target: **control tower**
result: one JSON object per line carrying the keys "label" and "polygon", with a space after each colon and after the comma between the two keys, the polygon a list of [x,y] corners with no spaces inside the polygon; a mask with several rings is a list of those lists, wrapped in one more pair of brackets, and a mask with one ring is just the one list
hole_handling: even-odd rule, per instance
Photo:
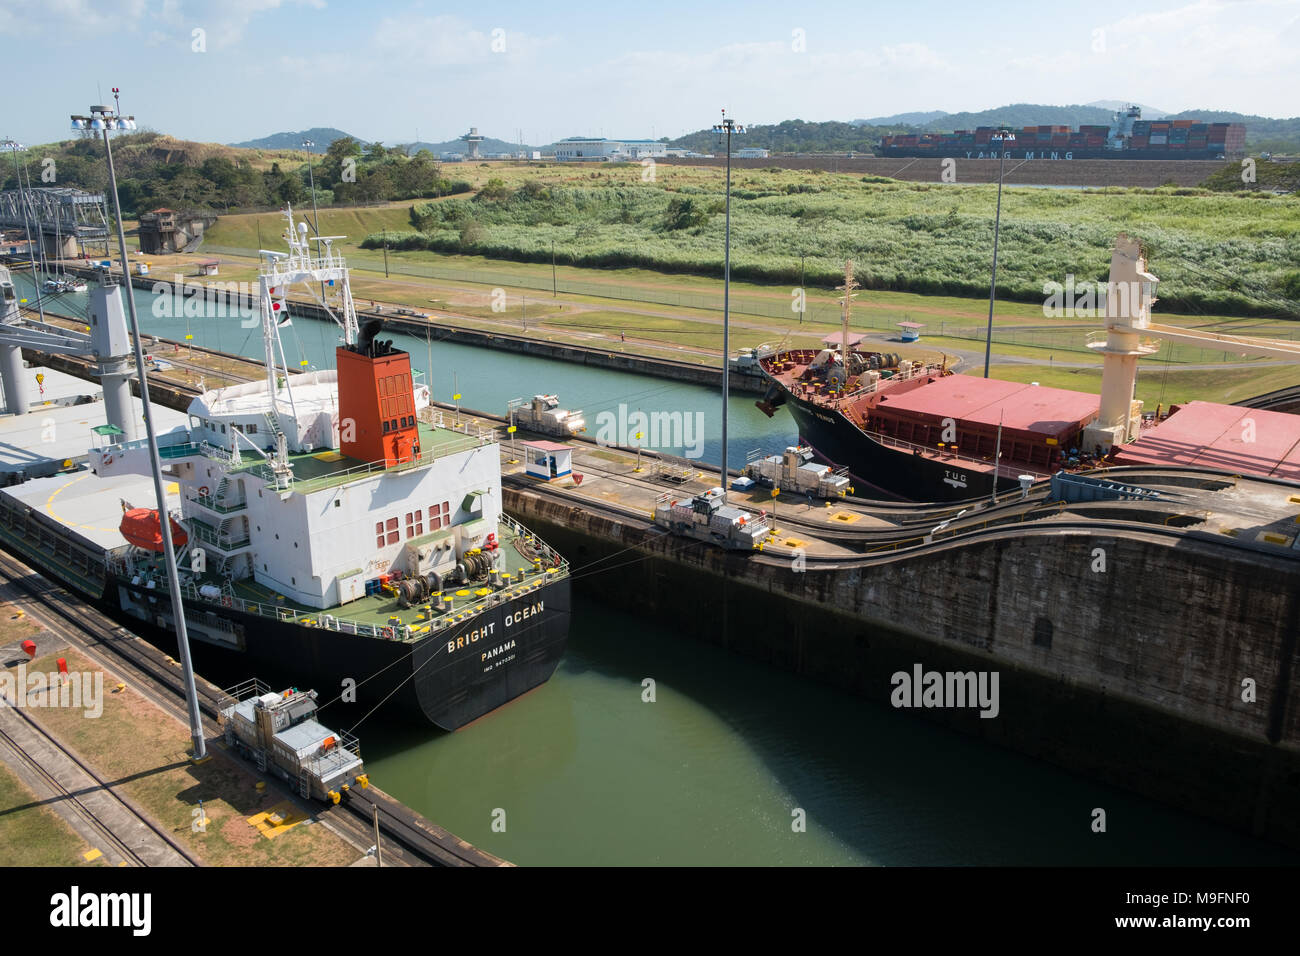
{"label": "control tower", "polygon": [[485,137],[479,134],[475,126],[466,134],[459,138],[467,142],[467,159],[480,159],[479,146]]}

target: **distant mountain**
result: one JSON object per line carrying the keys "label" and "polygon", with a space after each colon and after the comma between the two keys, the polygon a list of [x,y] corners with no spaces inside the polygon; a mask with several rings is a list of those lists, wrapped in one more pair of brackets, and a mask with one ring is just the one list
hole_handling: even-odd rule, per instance
{"label": "distant mountain", "polygon": [[1163,119],[1169,115],[1167,111],[1162,110],[1142,104],[1134,104],[1129,101],[1115,100],[1100,100],[1091,102],[1085,105],[1113,111],[1124,109],[1131,105],[1138,105],[1142,112],[1142,119],[1147,120],[1158,120]]}
{"label": "distant mountain", "polygon": [[[758,147],[781,153],[806,152],[859,152],[869,154],[883,133],[900,131],[909,127],[899,126],[888,128],[839,122],[809,122],[795,119],[772,125],[746,126],[744,134],[732,139],[732,151],[747,147]],[[710,129],[704,129],[672,140],[669,145],[704,153],[725,154],[725,148],[720,146],[718,134]]]}
{"label": "distant mountain", "polygon": [[936,132],[949,132],[959,129],[969,130],[981,126],[993,126],[1001,124],[1017,128],[1027,126],[1050,125],[1067,125],[1072,126],[1110,124],[1114,110],[1094,106],[1080,105],[1063,106],[1020,103],[977,112],[950,113],[922,125],[923,129]]}
{"label": "distant mountain", "polygon": [[315,128],[299,132],[279,132],[259,139],[227,145],[244,148],[273,149],[287,149],[300,150],[305,139],[316,144],[309,150],[314,153],[323,154],[334,140],[347,137],[351,134],[335,128]]}
{"label": "distant mountain", "polygon": [[[411,155],[423,149],[427,149],[436,156],[444,152],[467,153],[467,143],[461,138],[437,143],[423,142],[397,144]],[[521,150],[528,151],[540,148],[525,144],[521,145],[516,142],[510,142],[486,136],[480,143],[480,154],[507,152],[513,153]]]}
{"label": "distant mountain", "polygon": [[875,126],[894,126],[899,125],[922,126],[950,115],[945,111],[937,110],[935,111],[901,113],[890,116],[867,119],[856,119],[851,121],[851,125],[860,126],[868,125]]}

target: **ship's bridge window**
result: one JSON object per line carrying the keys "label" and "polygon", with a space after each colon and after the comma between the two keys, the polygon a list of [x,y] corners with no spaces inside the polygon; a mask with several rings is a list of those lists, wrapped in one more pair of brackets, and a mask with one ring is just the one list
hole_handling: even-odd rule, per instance
{"label": "ship's bridge window", "polygon": [[390,427],[389,423],[386,419],[383,423],[383,432],[386,433],[390,432]]}

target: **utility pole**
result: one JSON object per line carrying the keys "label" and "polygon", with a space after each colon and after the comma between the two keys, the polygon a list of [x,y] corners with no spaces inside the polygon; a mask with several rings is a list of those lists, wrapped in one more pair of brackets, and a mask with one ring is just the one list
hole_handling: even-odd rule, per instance
{"label": "utility pole", "polygon": [[[23,210],[24,228],[27,238],[28,256],[31,266],[31,278],[39,316],[42,323],[46,322],[43,307],[42,284],[36,265],[36,257],[32,245],[33,241],[43,244],[43,237],[39,229],[39,223],[35,222],[35,209],[31,210],[31,216],[29,220],[29,192],[24,192],[22,175],[17,153],[21,151],[27,151],[27,147],[15,141],[8,139],[0,143],[0,148],[12,152],[15,167],[16,187],[20,204]],[[32,232],[36,232],[35,241]]]}
{"label": "utility pole", "polygon": [[552,251],[553,292],[553,298],[557,296],[556,270],[555,255],[555,243],[553,239],[551,243]]}
{"label": "utility pole", "polygon": [[727,504],[729,479],[727,434],[729,401],[729,291],[730,269],[730,201],[731,166],[731,138],[733,133],[744,133],[744,127],[727,117],[723,108],[721,122],[713,127],[713,131],[726,134],[726,176],[724,252],[724,306],[722,376],[721,469],[723,504]]}
{"label": "utility pole", "polygon": [[1003,416],[1001,412],[1000,414],[996,443],[993,476],[993,485],[991,493],[990,504],[995,505],[997,501],[997,485],[999,476],[1000,460],[1000,452],[1003,422]]}
{"label": "utility pole", "polygon": [[984,379],[989,377],[991,354],[991,340],[993,321],[1000,223],[1000,210],[1005,152],[1002,145],[1008,142],[1014,142],[1015,138],[1013,133],[1004,128],[991,136],[991,141],[999,143],[999,167],[997,201],[995,220],[995,233],[990,291],[989,310],[986,340],[986,350],[984,372]]}
{"label": "utility pole", "polygon": [[805,271],[805,264],[806,254],[801,254],[801,275],[800,286],[801,296],[800,325],[804,320],[804,315],[806,311],[806,294]]}
{"label": "utility pole", "polygon": [[[110,130],[135,130],[137,125],[133,116],[121,117],[118,89],[114,88],[115,109],[100,104],[90,108],[90,116],[72,116],[72,128],[79,131],[89,129],[102,131],[106,150],[110,192],[116,217],[119,248],[137,370],[164,556],[175,628],[188,706],[194,761],[206,758],[206,747],[197,697],[184,611],[158,444],[153,419],[136,306],[130,283],[126,244],[109,135]],[[105,281],[110,281],[111,273],[105,272]]]}

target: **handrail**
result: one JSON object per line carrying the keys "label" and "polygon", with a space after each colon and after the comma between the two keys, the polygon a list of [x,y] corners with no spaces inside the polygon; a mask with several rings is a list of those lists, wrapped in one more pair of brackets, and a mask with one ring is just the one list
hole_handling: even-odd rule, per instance
{"label": "handrail", "polygon": [[[566,576],[571,570],[569,562],[544,541],[518,521],[503,513],[499,517],[500,522],[521,538],[531,539],[540,554],[561,559],[555,564],[525,568],[525,574],[530,575],[464,604],[452,604],[442,617],[416,625],[397,626],[366,623],[337,615],[334,609],[301,610],[274,602],[249,600],[230,593],[223,593],[215,599],[200,594],[200,586],[192,582],[181,584],[181,595],[192,601],[229,608],[261,617],[362,636],[392,640],[409,641],[476,616],[495,604],[539,589],[547,580]],[[126,552],[109,554],[107,561],[109,568],[125,577],[133,570]],[[165,592],[167,588],[166,577],[153,577],[158,591]]]}
{"label": "handrail", "polygon": [[[981,466],[988,466],[994,464],[989,461],[960,453],[937,453],[934,449],[856,426],[861,433],[883,444],[911,450],[917,450],[940,461],[962,461]],[[1055,472],[1039,472],[1027,467],[1023,468],[998,462],[995,467],[998,477],[1017,477],[1021,474],[1033,475],[1037,481],[1049,478]]]}
{"label": "handrail", "polygon": [[[492,431],[480,427],[477,434],[457,435],[458,441],[441,444],[433,450],[424,452],[412,461],[389,465],[384,461],[363,463],[350,468],[311,478],[291,477],[289,487],[301,491],[325,487],[341,480],[348,481],[354,478],[380,472],[398,472],[428,465],[448,455],[486,445],[497,440]],[[264,462],[257,462],[247,467],[249,472],[272,484],[276,483],[276,477],[270,466]]]}

